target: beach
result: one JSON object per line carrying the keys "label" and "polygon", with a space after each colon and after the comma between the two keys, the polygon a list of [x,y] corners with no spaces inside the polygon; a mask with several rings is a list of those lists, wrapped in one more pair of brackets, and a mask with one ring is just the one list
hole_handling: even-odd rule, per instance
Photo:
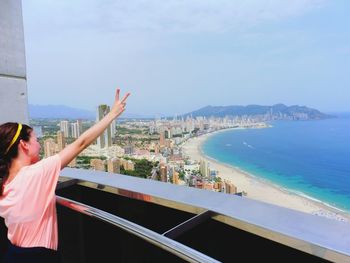
{"label": "beach", "polygon": [[207,156],[201,151],[201,145],[211,136],[221,131],[211,133],[202,135],[197,137],[191,138],[182,145],[182,149],[184,156],[188,156],[192,160],[197,161],[204,160],[210,163],[210,170],[216,170],[220,173],[218,175],[223,181],[228,180],[236,186],[238,192],[246,191],[247,195],[243,198],[248,198],[285,207],[303,212],[343,221],[350,222],[350,214],[344,212],[312,199],[299,195],[298,195],[271,183],[264,181],[236,167],[223,163],[222,163]]}

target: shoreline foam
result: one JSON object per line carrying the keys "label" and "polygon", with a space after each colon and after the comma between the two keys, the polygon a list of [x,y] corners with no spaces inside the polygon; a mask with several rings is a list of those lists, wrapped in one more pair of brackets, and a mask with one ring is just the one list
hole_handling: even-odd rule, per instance
{"label": "shoreline foam", "polygon": [[228,131],[234,129],[226,129],[191,138],[182,145],[183,152],[193,160],[199,161],[202,159],[208,161],[210,164],[211,169],[219,171],[219,175],[222,179],[231,181],[237,188],[239,192],[243,191],[247,192],[247,196],[244,197],[292,209],[337,220],[350,222],[350,213],[337,208],[314,198],[308,196],[303,193],[298,193],[263,179],[257,177],[239,168],[226,163],[221,162],[204,154],[201,148],[202,144],[211,136],[218,133]]}

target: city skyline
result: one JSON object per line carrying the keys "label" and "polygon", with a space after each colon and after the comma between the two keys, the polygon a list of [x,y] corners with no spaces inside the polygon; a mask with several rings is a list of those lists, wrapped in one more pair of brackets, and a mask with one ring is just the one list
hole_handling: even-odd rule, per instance
{"label": "city skyline", "polygon": [[134,1],[126,3],[109,1],[101,3],[92,0],[71,2],[23,1],[23,8],[26,48],[29,103],[41,105],[62,105],[94,111],[99,104],[110,104],[116,87],[120,87],[123,93],[129,91],[133,94],[128,102],[126,114],[169,115],[183,114],[210,105],[217,106],[257,104],[270,105],[281,103],[288,105],[304,105],[325,112],[350,111],[348,104],[350,100],[350,77],[346,71],[350,64],[350,35],[346,25],[350,22],[346,12],[350,4],[345,1],[310,0],[288,1],[224,1],[213,3],[209,1],[189,1],[185,3],[176,1]]}

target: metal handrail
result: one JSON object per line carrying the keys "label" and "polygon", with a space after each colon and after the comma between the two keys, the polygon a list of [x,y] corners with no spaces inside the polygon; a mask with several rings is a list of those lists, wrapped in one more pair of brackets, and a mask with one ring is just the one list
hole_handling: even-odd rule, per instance
{"label": "metal handrail", "polygon": [[56,196],[56,202],[61,205],[85,215],[96,218],[103,221],[118,227],[148,242],[181,258],[189,262],[221,262],[200,252],[155,232],[139,225],[117,216],[99,209],[84,204],[76,201],[59,196]]}

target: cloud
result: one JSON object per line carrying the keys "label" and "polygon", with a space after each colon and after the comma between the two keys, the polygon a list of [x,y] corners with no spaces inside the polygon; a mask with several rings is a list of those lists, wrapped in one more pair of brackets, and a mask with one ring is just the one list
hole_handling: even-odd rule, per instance
{"label": "cloud", "polygon": [[301,15],[325,5],[326,0],[231,0],[132,0],[128,1],[118,0],[108,0],[104,1],[94,0],[59,1],[27,0],[24,4],[27,10],[31,9],[33,17],[39,12],[41,17],[49,21],[58,28],[67,30],[75,28],[84,28],[88,30],[96,29],[117,32],[221,32],[243,30],[248,27],[271,21],[277,21]]}

